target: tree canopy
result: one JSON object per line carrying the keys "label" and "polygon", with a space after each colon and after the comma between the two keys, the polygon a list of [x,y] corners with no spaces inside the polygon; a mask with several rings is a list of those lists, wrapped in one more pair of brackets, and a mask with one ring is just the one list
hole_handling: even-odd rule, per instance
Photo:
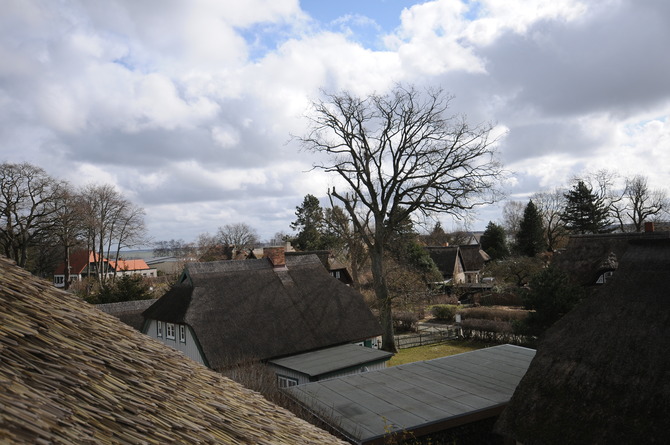
{"label": "tree canopy", "polygon": [[573,188],[566,193],[566,206],[562,216],[566,229],[573,233],[581,234],[596,233],[605,233],[610,231],[611,220],[609,218],[610,209],[606,204],[604,198],[597,195],[585,182],[580,180],[575,184]]}
{"label": "tree canopy", "polygon": [[532,200],[525,206],[523,217],[519,225],[519,230],[516,236],[516,249],[519,254],[532,257],[546,250],[546,243],[543,223],[542,218]]}
{"label": "tree canopy", "polygon": [[507,258],[510,252],[507,243],[505,230],[502,226],[498,225],[493,222],[489,222],[480,240],[481,247],[493,260],[501,260]]}
{"label": "tree canopy", "polygon": [[447,115],[452,98],[439,88],[420,91],[415,88],[396,85],[389,93],[358,97],[348,92],[326,95],[324,99],[313,103],[313,112],[309,117],[311,124],[309,132],[299,139],[306,148],[322,155],[314,167],[335,174],[344,185],[329,189],[330,198],[341,202],[370,253],[375,294],[380,308],[380,319],[383,329],[383,349],[395,351],[391,313],[391,302],[384,271],[384,252],[390,238],[400,224],[417,212],[425,215],[436,212],[462,216],[465,211],[496,200],[496,184],[503,171],[494,156],[493,142],[489,137],[493,125],[471,125],[460,115]]}

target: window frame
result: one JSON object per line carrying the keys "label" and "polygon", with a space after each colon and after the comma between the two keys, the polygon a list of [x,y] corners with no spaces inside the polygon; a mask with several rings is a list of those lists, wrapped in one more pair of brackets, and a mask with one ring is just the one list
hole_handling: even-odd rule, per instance
{"label": "window frame", "polygon": [[181,324],[179,326],[179,342],[182,343],[186,343],[186,326]]}
{"label": "window frame", "polygon": [[298,379],[293,378],[286,376],[277,374],[277,383],[279,388],[286,388],[296,386],[299,384]]}
{"label": "window frame", "polygon": [[158,338],[162,338],[163,336],[163,325],[162,321],[157,321],[157,336]]}
{"label": "window frame", "polygon": [[165,338],[170,340],[174,340],[176,339],[176,335],[175,324],[173,323],[166,323],[165,332]]}

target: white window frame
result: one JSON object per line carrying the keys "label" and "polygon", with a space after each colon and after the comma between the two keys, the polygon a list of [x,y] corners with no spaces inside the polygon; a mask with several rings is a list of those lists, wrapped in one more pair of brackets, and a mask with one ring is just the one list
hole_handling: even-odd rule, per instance
{"label": "white window frame", "polygon": [[298,380],[296,379],[280,375],[277,375],[277,380],[279,388],[285,388],[295,386],[299,385],[298,384]]}
{"label": "white window frame", "polygon": [[158,338],[162,338],[163,336],[163,325],[162,321],[157,321],[157,336]]}
{"label": "white window frame", "polygon": [[175,324],[173,323],[166,323],[166,330],[165,328],[166,339],[174,340],[176,339]]}
{"label": "white window frame", "polygon": [[182,343],[186,343],[186,326],[181,324],[179,326],[179,341]]}

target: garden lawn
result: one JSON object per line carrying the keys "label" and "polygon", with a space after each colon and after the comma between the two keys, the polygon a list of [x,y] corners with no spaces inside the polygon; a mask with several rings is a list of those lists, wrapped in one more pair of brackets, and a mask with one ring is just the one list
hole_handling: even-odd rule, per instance
{"label": "garden lawn", "polygon": [[454,340],[443,343],[421,346],[410,348],[402,349],[391,358],[386,366],[394,366],[407,363],[438,358],[475,350],[491,346],[490,344],[468,340]]}

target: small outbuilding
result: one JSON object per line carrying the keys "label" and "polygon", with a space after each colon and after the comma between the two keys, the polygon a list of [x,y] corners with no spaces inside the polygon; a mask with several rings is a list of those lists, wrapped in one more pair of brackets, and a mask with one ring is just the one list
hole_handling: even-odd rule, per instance
{"label": "small outbuilding", "polygon": [[353,344],[346,344],[338,346],[272,360],[267,363],[275,370],[278,377],[280,387],[287,387],[352,374],[386,368],[386,362],[392,357],[393,353]]}
{"label": "small outbuilding", "polygon": [[507,404],[535,354],[535,350],[511,345],[501,345],[437,359],[400,365],[366,373],[346,376],[288,388],[286,392],[355,444],[384,444],[390,439],[438,437],[444,437],[455,429],[469,425],[478,425],[473,430],[483,441],[490,437],[493,422]]}

